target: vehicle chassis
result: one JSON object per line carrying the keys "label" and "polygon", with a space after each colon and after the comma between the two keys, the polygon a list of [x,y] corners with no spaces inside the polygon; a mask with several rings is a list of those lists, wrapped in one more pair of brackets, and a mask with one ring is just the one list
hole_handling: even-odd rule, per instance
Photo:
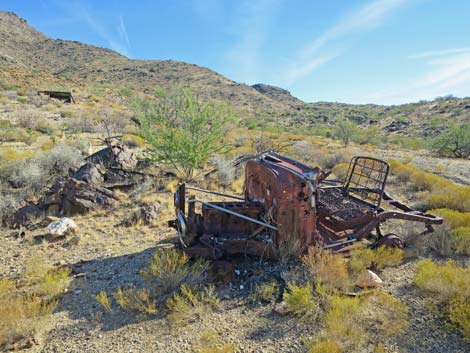
{"label": "vehicle chassis", "polygon": [[[442,218],[414,210],[394,199],[384,190],[390,168],[387,162],[375,158],[358,156],[351,160],[345,182],[341,184],[334,181],[325,180],[329,174],[316,167],[311,167],[293,159],[269,151],[248,161],[245,168],[244,197],[229,195],[180,184],[174,194],[175,218],[168,224],[177,230],[180,247],[190,255],[216,259],[229,255],[244,254],[273,258],[297,247],[299,254],[312,245],[324,247],[336,252],[347,251],[353,243],[364,240],[373,248],[382,245],[404,247],[401,238],[394,234],[383,234],[380,227],[386,220],[397,219],[425,223],[426,229],[425,234],[433,231],[432,225],[444,223]],[[222,200],[209,202],[185,194],[187,190],[218,196]],[[198,203],[201,212],[195,211]],[[388,205],[382,208],[383,201]]]}

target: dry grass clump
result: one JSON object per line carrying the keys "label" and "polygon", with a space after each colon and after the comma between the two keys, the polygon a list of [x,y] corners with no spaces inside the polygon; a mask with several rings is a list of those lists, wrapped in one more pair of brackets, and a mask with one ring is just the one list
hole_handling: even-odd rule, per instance
{"label": "dry grass clump", "polygon": [[364,328],[360,325],[358,320],[361,312],[361,302],[359,298],[351,297],[331,296],[328,302],[328,308],[325,317],[325,322],[326,336],[333,341],[339,342],[342,347],[346,349],[355,351],[354,348],[359,347],[365,337]]}
{"label": "dry grass clump", "polygon": [[470,253],[470,212],[466,212],[464,213],[444,208],[445,209],[439,209],[431,210],[432,213],[442,216],[445,220],[445,226],[437,227],[435,229],[433,240],[436,244],[441,246],[437,248],[443,250],[439,252],[439,254],[448,255],[453,251],[458,254],[469,255]]}
{"label": "dry grass clump", "polygon": [[283,294],[283,299],[287,306],[289,312],[296,316],[301,316],[316,317],[319,313],[319,308],[318,299],[314,297],[313,288],[311,284],[307,284],[302,286],[295,285],[291,283],[288,286],[288,291]]}
{"label": "dry grass clump", "polygon": [[205,277],[205,273],[210,265],[206,259],[197,259],[191,263],[187,254],[174,248],[161,248],[154,252],[146,268],[141,271],[141,275],[146,281],[152,285],[154,291],[159,295],[171,293],[179,288],[183,284],[193,286],[202,283]]}
{"label": "dry grass clump", "polygon": [[154,299],[152,299],[148,290],[144,288],[144,289],[137,290],[133,288],[129,288],[123,289],[119,288],[113,295],[117,303],[122,309],[130,311],[135,311],[146,314],[156,314],[157,310],[156,307],[156,303]]}
{"label": "dry grass clump", "polygon": [[98,303],[102,306],[105,311],[109,312],[112,310],[111,307],[111,302],[106,292],[102,291],[95,297],[95,298]]}
{"label": "dry grass clump", "polygon": [[331,340],[325,340],[312,345],[309,348],[308,353],[341,353],[344,351],[343,350],[340,345],[336,342]]}
{"label": "dry grass clump", "polygon": [[350,282],[347,264],[344,256],[316,247],[310,247],[306,256],[302,256],[302,260],[312,277],[317,279],[328,291],[337,291],[335,290],[346,291],[350,286]]}
{"label": "dry grass clump", "polygon": [[431,293],[434,300],[441,304],[448,316],[450,320],[465,337],[470,339],[470,267],[459,267],[455,261],[450,260],[445,263],[435,263],[429,259],[419,262],[416,273],[415,280],[417,287],[424,291]]}
{"label": "dry grass clump", "polygon": [[[34,335],[42,325],[44,319],[53,312],[58,303],[58,299],[67,289],[69,282],[69,277],[70,271],[65,268],[60,268],[56,269],[46,265],[43,258],[36,257],[27,264],[27,268],[22,279],[15,284],[12,280],[4,279],[0,280],[0,348],[10,348],[17,343],[26,340]],[[34,265],[38,266],[36,268],[30,267]]]}
{"label": "dry grass clump", "polygon": [[180,291],[167,300],[166,305],[168,312],[167,317],[171,324],[177,327],[180,327],[199,320],[203,319],[215,309],[219,307],[220,303],[216,293],[214,287],[210,286],[200,290],[196,288],[192,288],[183,284],[180,288]]}
{"label": "dry grass clump", "polygon": [[395,248],[385,246],[381,246],[376,249],[371,249],[363,245],[359,245],[352,250],[350,259],[348,264],[352,274],[358,274],[365,270],[370,268],[380,270],[386,267],[397,266],[403,261],[403,249]]}
{"label": "dry grass clump", "polygon": [[221,335],[214,331],[204,331],[201,335],[198,344],[195,345],[194,349],[196,353],[235,353],[236,349],[236,345],[229,343],[224,343],[221,338]]}
{"label": "dry grass clump", "polygon": [[389,294],[380,291],[376,291],[371,295],[366,297],[364,303],[364,319],[369,325],[369,327],[375,331],[375,335],[379,338],[391,338],[399,336],[404,333],[405,330],[408,326],[408,307]]}
{"label": "dry grass clump", "polygon": [[344,182],[346,179],[349,168],[349,163],[340,163],[333,167],[332,172],[337,178],[339,181]]}
{"label": "dry grass clump", "polygon": [[270,281],[272,282],[263,283],[256,286],[254,295],[254,299],[263,302],[267,303],[271,303],[275,301],[279,294],[279,287],[276,281]]}

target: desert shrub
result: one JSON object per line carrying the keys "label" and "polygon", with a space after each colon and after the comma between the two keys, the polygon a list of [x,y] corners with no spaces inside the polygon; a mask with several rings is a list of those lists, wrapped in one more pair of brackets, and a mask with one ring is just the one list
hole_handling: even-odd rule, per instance
{"label": "desert shrub", "polygon": [[433,299],[442,304],[441,306],[448,315],[451,322],[455,324],[457,328],[466,338],[470,339],[470,267],[464,267],[458,266],[452,259],[444,263],[434,263],[431,259],[426,259],[419,263],[416,271],[415,280],[417,287],[424,291],[431,293]]}
{"label": "desert shrub", "polygon": [[288,286],[288,291],[284,292],[283,297],[284,302],[285,302],[290,313],[297,316],[302,316],[317,317],[319,310],[319,306],[317,300],[313,294],[313,289],[311,285],[307,284],[303,286],[298,286],[291,283]]}
{"label": "desert shrub", "polygon": [[0,151],[0,160],[7,161],[13,161],[25,159],[33,157],[36,153],[33,151],[27,150],[23,151],[19,150],[9,147],[8,147],[1,150]]}
{"label": "desert shrub", "polygon": [[127,134],[122,137],[122,142],[129,147],[132,148],[144,147],[145,145],[145,140],[139,136],[134,135],[130,134]]}
{"label": "desert shrub", "polygon": [[381,291],[375,291],[372,295],[367,297],[364,302],[365,308],[365,321],[369,328],[373,329],[378,337],[382,339],[400,336],[408,326],[408,307],[392,296]]}
{"label": "desert shrub", "polygon": [[216,159],[215,157],[213,162],[216,169],[217,167],[216,177],[217,175],[217,180],[222,186],[226,187],[230,186],[234,182],[236,175],[236,168],[231,160],[227,160],[219,156]]}
{"label": "desert shrub", "polygon": [[465,227],[458,227],[452,230],[451,231],[451,243],[452,247],[456,253],[466,255],[470,255],[470,226]]}
{"label": "desert shrub", "polygon": [[438,254],[438,255],[445,256],[451,255],[452,251],[452,241],[450,232],[452,232],[447,224],[439,225],[434,227],[434,231],[431,233],[426,235],[422,240],[424,244],[425,248],[429,248]]}
{"label": "desert shrub", "polygon": [[326,340],[328,341],[322,341],[314,344],[309,347],[308,353],[341,353],[344,351],[343,350],[340,345],[336,342],[331,340]]}
{"label": "desert shrub", "polygon": [[357,125],[351,121],[347,120],[343,120],[338,123],[333,133],[333,136],[337,139],[341,140],[343,142],[344,146],[348,146],[349,143],[354,140],[357,135],[359,131],[359,129]]}
{"label": "desert shrub", "polygon": [[204,167],[211,156],[226,149],[227,145],[224,140],[227,123],[231,120],[232,112],[224,106],[211,103],[204,103],[187,90],[180,90],[172,93],[157,91],[153,100],[135,100],[134,106],[140,125],[138,132],[151,145],[154,159],[160,161],[168,163],[177,169],[185,180],[192,180],[195,170]]}
{"label": "desert shrub", "polygon": [[465,227],[470,227],[470,212],[465,212],[465,213],[445,208],[435,209],[428,211],[432,214],[436,214],[444,218],[446,223],[450,228]]}
{"label": "desert shrub", "polygon": [[19,341],[30,338],[42,325],[44,318],[54,310],[57,305],[60,295],[64,293],[70,281],[69,276],[70,270],[63,268],[54,268],[46,264],[44,257],[35,257],[27,261],[26,268],[20,281],[14,282],[7,279],[0,279],[0,349],[11,347],[10,345],[15,344]]}
{"label": "desert shrub", "polygon": [[167,317],[171,324],[177,326],[183,326],[196,321],[201,320],[214,309],[218,308],[220,304],[219,300],[215,292],[214,287],[210,286],[200,290],[183,285],[180,288],[180,292],[176,293],[170,298],[167,300],[166,305],[168,312]]}
{"label": "desert shrub", "polygon": [[339,181],[344,182],[346,179],[349,168],[349,164],[347,163],[341,163],[332,168],[332,172],[337,178]]}
{"label": "desert shrub", "polygon": [[19,341],[33,336],[36,331],[41,324],[40,318],[51,313],[55,307],[55,303],[50,304],[42,301],[40,297],[35,295],[23,295],[18,292],[13,282],[3,278],[0,282],[0,348],[5,348]]}
{"label": "desert shrub", "polygon": [[111,302],[106,292],[102,291],[100,291],[96,296],[95,298],[98,303],[102,306],[104,310],[108,312],[111,311]]}
{"label": "desert shrub", "polygon": [[352,273],[357,275],[358,274],[369,268],[373,268],[379,270],[391,266],[396,266],[402,262],[403,256],[403,249],[381,246],[376,249],[372,249],[362,245],[359,245],[352,250],[348,265]]}
{"label": "desert shrub", "polygon": [[198,344],[194,348],[196,353],[235,353],[236,349],[235,345],[230,343],[225,343],[221,340],[221,336],[215,331],[204,331],[201,335]]}
{"label": "desert shrub", "polygon": [[308,251],[307,255],[303,256],[302,260],[312,277],[316,278],[318,280],[325,286],[327,290],[333,291],[338,290],[345,290],[349,288],[350,284],[347,265],[344,257],[338,254],[335,254],[321,248],[311,247]]}
{"label": "desert shrub", "polygon": [[327,169],[331,169],[337,165],[343,163],[348,163],[350,158],[345,153],[341,152],[337,152],[335,153],[330,153],[320,154],[320,158],[318,160],[319,163],[323,168]]}
{"label": "desert shrub", "polygon": [[449,317],[450,321],[454,324],[467,339],[470,339],[470,300],[467,298],[466,300],[462,299],[458,299],[454,300],[450,303],[449,312]]}
{"label": "desert shrub", "polygon": [[470,158],[470,123],[464,123],[462,124],[456,124],[449,126],[447,130],[442,133],[435,139],[431,145],[432,149],[440,155],[445,156],[451,156],[459,158]]}
{"label": "desert shrub", "polygon": [[182,284],[186,284],[192,286],[202,282],[206,271],[209,265],[208,261],[203,259],[197,259],[191,263],[187,254],[174,248],[161,248],[154,252],[146,268],[141,271],[141,276],[152,285],[157,294],[167,294],[172,292],[179,288]]}
{"label": "desert shrub", "polygon": [[139,290],[133,288],[129,288],[123,289],[119,288],[113,295],[116,302],[122,309],[129,311],[135,311],[146,314],[154,314],[157,312],[156,303],[154,299],[152,299],[148,290],[144,288]]}
{"label": "desert shrub", "polygon": [[279,293],[279,287],[277,283],[278,282],[273,281],[266,283],[258,284],[255,289],[255,299],[266,303],[270,303],[274,301],[277,297]]}
{"label": "desert shrub", "polygon": [[459,267],[456,262],[452,260],[450,260],[445,263],[434,263],[431,259],[422,260],[422,261],[418,265],[416,271],[415,282],[418,287],[423,290],[432,293],[434,298],[439,301],[447,303],[460,298],[470,298],[470,268]]}
{"label": "desert shrub", "polygon": [[459,211],[464,212],[470,211],[470,186],[456,184],[444,178],[434,174],[421,171],[411,164],[403,164],[395,160],[388,160],[392,167],[392,173],[396,175],[401,181],[409,181],[415,184],[418,189],[430,191],[425,200],[429,208],[448,208]]}
{"label": "desert shrub", "polygon": [[359,318],[361,307],[359,298],[352,297],[333,296],[329,298],[327,311],[325,315],[325,324],[326,334],[329,339],[341,343],[342,348],[351,348],[358,347],[364,338],[364,328],[359,323]]}

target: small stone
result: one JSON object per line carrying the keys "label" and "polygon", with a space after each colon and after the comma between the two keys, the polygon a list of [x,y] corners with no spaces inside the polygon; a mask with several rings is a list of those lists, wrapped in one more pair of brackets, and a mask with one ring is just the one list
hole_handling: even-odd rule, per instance
{"label": "small stone", "polygon": [[369,270],[368,270],[359,275],[359,276],[356,282],[356,286],[363,288],[374,287],[378,287],[383,285],[383,281],[382,280],[378,275],[373,272]]}
{"label": "small stone", "polygon": [[289,310],[287,305],[288,304],[283,301],[281,302],[276,304],[273,308],[273,312],[275,312],[281,315],[285,315],[288,314]]}

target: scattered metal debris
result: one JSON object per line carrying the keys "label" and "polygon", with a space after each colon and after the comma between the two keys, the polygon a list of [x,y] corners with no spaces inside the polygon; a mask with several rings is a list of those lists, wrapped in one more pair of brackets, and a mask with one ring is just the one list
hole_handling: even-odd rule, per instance
{"label": "scattered metal debris", "polygon": [[[384,190],[390,167],[386,161],[367,157],[355,157],[351,160],[346,180],[343,184],[325,179],[330,175],[317,167],[311,167],[290,158],[269,152],[247,161],[245,171],[245,184],[244,197],[222,194],[180,184],[174,195],[176,219],[169,222],[169,226],[176,228],[181,246],[188,254],[216,259],[230,254],[246,254],[264,257],[275,257],[286,251],[297,250],[299,254],[311,245],[318,245],[336,252],[347,251],[353,243],[366,239],[373,248],[382,245],[403,247],[403,241],[395,234],[382,235],[380,225],[389,219],[400,219],[424,223],[426,227],[424,234],[433,231],[431,224],[442,224],[442,218],[414,210],[394,199]],[[217,195],[223,200],[215,202],[207,202],[193,195],[186,195],[187,191]],[[387,206],[381,206],[384,200]]]}

